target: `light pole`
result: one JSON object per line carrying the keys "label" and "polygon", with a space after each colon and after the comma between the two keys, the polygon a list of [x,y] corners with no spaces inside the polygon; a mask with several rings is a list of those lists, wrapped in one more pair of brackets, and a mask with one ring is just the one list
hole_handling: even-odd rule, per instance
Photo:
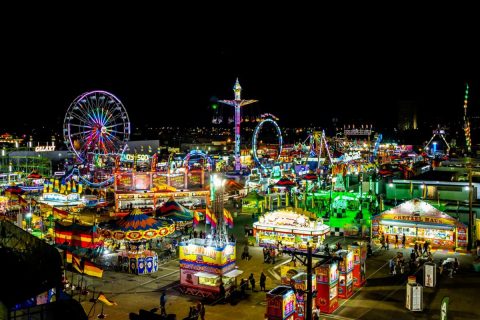
{"label": "light pole", "polygon": [[472,172],[472,164],[468,162],[467,166],[468,170],[469,182],[469,188],[468,186],[469,192],[469,232],[467,245],[467,249],[470,251],[473,247],[475,233],[474,230],[474,218],[472,204],[473,206],[473,193]]}

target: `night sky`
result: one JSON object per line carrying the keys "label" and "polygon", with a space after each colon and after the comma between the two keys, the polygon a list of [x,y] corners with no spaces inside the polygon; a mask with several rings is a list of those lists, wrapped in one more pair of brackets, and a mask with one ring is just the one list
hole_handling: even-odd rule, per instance
{"label": "night sky", "polygon": [[[387,15],[380,20],[358,19],[348,26],[339,21],[332,23],[313,21],[299,25],[276,19],[257,27],[248,21],[238,27],[225,17],[217,17],[208,28],[202,28],[197,21],[180,21],[170,24],[161,21],[123,20],[110,24],[107,19],[73,20],[65,25],[30,21],[32,27],[26,32],[11,27],[4,40],[3,84],[0,89],[3,98],[2,109],[14,114],[11,120],[1,119],[6,129],[36,123],[56,126],[62,123],[64,114],[73,98],[88,90],[99,89],[110,91],[122,100],[129,114],[134,128],[146,125],[177,125],[210,124],[213,114],[210,107],[212,98],[229,99],[233,97],[232,87],[236,77],[240,78],[244,99],[258,99],[260,103],[248,107],[251,113],[270,112],[280,117],[280,125],[329,125],[335,116],[342,123],[373,123],[378,127],[396,123],[397,103],[404,100],[414,101],[424,118],[433,121],[447,121],[454,117],[461,118],[465,80],[471,81],[472,109],[480,107],[480,92],[478,36],[468,25],[443,24],[440,18],[432,23],[419,23],[423,17],[416,17],[415,23],[404,17],[392,22]],[[451,109],[451,114],[438,110]]]}

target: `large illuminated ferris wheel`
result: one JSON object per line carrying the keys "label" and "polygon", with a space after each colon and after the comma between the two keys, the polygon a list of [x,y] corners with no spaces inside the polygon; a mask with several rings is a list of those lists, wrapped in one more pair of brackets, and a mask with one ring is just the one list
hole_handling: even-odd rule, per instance
{"label": "large illuminated ferris wheel", "polygon": [[88,180],[90,185],[102,185],[111,182],[111,168],[113,167],[114,159],[125,151],[126,145],[130,135],[130,125],[129,118],[124,106],[120,100],[109,92],[97,90],[85,93],[77,97],[70,105],[66,113],[64,120],[63,132],[65,144],[76,156],[78,161],[85,169],[81,174],[84,179]]}

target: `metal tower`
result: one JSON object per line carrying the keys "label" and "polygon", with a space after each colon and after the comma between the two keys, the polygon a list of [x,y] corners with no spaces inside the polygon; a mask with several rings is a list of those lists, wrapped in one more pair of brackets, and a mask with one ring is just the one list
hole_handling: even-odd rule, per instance
{"label": "metal tower", "polygon": [[468,83],[466,83],[466,87],[464,99],[464,129],[466,141],[466,145],[468,153],[472,152],[471,151],[471,142],[470,129],[470,125],[469,120],[467,115],[468,99],[469,91],[469,87]]}
{"label": "metal tower", "polygon": [[237,78],[235,84],[233,88],[234,94],[234,100],[220,100],[219,102],[235,107],[235,171],[241,171],[240,152],[240,145],[241,141],[240,139],[241,135],[240,131],[241,115],[241,107],[258,101],[256,100],[241,100],[241,91],[242,89]]}

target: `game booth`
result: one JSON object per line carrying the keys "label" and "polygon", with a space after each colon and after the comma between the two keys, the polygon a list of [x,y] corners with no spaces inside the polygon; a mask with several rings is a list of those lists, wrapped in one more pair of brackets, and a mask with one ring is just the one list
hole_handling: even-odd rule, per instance
{"label": "game booth", "polygon": [[339,276],[338,263],[332,260],[326,263],[323,263],[315,269],[316,271],[316,281],[317,295],[315,298],[315,303],[322,313],[331,313],[335,311],[338,307],[338,286]]}
{"label": "game booth", "polygon": [[405,242],[407,246],[417,243],[422,244],[426,241],[434,248],[450,250],[461,249],[466,249],[467,243],[468,227],[456,219],[437,209],[428,203],[419,199],[414,199],[405,202],[378,215],[372,218],[371,236],[378,239],[383,235],[388,236],[389,243],[395,243],[395,235],[398,235],[398,241],[400,245],[404,234],[406,238]]}
{"label": "game booth", "polygon": [[318,251],[326,236],[330,231],[330,226],[323,224],[322,218],[315,221],[310,221],[308,217],[291,211],[284,210],[280,210],[267,213],[259,217],[259,221],[253,224],[254,235],[256,239],[257,245],[264,247],[277,246],[278,242],[281,242],[284,249],[307,251],[307,246],[310,242],[315,251]]}
{"label": "game booth", "polygon": [[343,259],[339,262],[339,278],[338,293],[338,297],[345,299],[350,297],[353,293],[353,278],[354,260],[354,256],[352,251],[348,250],[340,250],[336,251],[335,255]]}
{"label": "game booth", "polygon": [[295,303],[295,293],[291,286],[278,286],[271,290],[266,294],[267,298],[267,311],[265,317],[269,320],[295,320],[295,312],[296,308]]}
{"label": "game booth", "polygon": [[139,275],[153,273],[158,270],[158,257],[156,252],[147,249],[146,242],[151,240],[165,237],[175,231],[175,225],[172,220],[164,219],[155,219],[143,213],[138,209],[134,209],[130,214],[116,221],[108,223],[100,224],[99,231],[104,238],[122,242],[123,249],[118,253],[118,266],[125,272]]}
{"label": "game booth", "polygon": [[[295,320],[302,320],[306,318],[306,314],[308,310],[306,310],[307,304],[306,299],[307,301],[307,290],[308,284],[307,286],[308,273],[302,272],[291,278],[291,285],[295,290],[296,303],[295,312]],[[316,290],[315,274],[312,274],[311,277],[312,287],[312,291]],[[312,314],[314,305],[312,302],[312,310],[310,310]]]}
{"label": "game booth", "polygon": [[217,299],[220,294],[220,284],[223,284],[227,296],[236,286],[236,278],[244,272],[236,268],[236,248],[234,242],[225,242],[213,240],[208,237],[205,239],[195,238],[180,242],[179,249],[180,271],[180,291],[185,294],[200,296],[204,298]]}
{"label": "game booth", "polygon": [[348,250],[352,251],[354,259],[353,274],[353,287],[363,287],[366,282],[366,268],[367,248],[366,243],[357,243],[359,244],[349,245]]}

